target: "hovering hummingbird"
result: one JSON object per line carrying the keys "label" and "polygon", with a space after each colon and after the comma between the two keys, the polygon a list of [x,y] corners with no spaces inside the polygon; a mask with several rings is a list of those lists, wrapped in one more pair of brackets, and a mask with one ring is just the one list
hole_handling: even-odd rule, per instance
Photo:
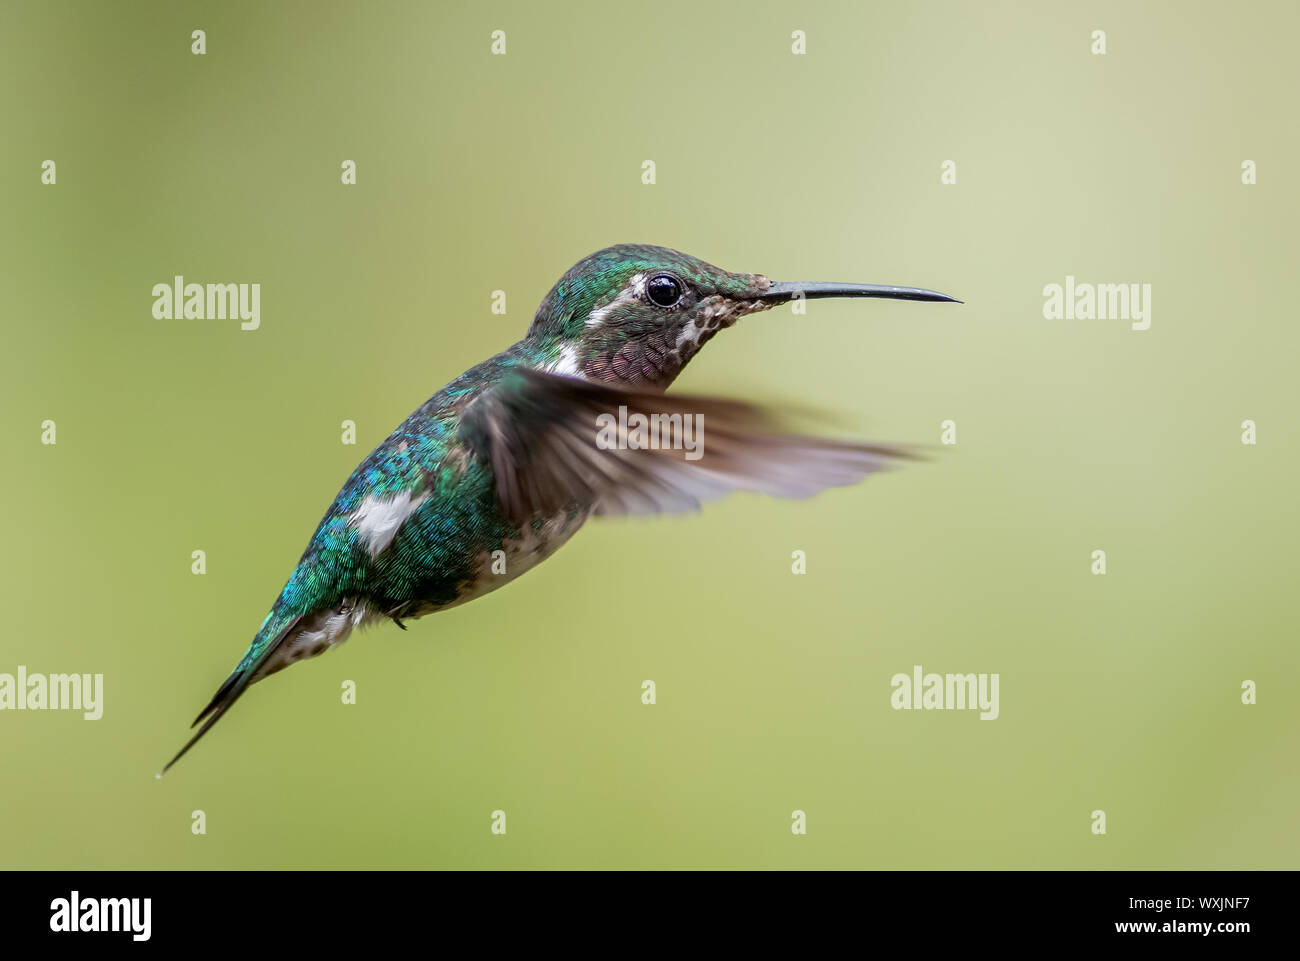
{"label": "hovering hummingbird", "polygon": [[[798,498],[857,481],[907,452],[899,449],[779,433],[765,410],[737,401],[663,393],[706,342],[739,318],[798,298],[858,297],[960,302],[932,290],[859,284],[773,282],[761,274],[730,273],[676,250],[646,245],[617,245],[594,253],[569,269],[541,302],[524,339],[459,376],[417,409],[361,463],[342,487],[245,654],[194,722],[203,725],[162,771],[171,767],[230,709],[251,683],[343,642],[355,628],[382,618],[402,623],[484,595],[539,564],[568,540],[591,515],[682,512],[736,489]],[[698,448],[693,459],[683,442],[694,424]],[[656,425],[658,444],[647,444],[646,424]]]}

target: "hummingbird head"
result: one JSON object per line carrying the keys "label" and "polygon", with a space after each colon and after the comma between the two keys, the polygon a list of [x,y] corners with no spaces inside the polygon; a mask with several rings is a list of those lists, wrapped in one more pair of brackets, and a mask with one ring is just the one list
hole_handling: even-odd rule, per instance
{"label": "hummingbird head", "polygon": [[554,372],[620,384],[666,388],[709,339],[744,315],[768,309],[799,297],[883,297],[915,300],[954,301],[948,296],[924,289],[855,284],[773,282],[761,274],[731,273],[682,252],[657,246],[625,244],[609,247],[588,256],[569,269],[541,302],[525,339],[556,358],[551,368]]}

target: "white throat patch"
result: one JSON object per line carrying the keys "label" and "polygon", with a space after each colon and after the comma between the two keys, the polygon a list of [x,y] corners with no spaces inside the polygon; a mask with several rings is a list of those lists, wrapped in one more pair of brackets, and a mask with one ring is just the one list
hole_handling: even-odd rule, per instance
{"label": "white throat patch", "polygon": [[570,344],[561,349],[559,357],[544,368],[549,373],[580,378],[585,376],[579,365],[578,356],[578,345]]}

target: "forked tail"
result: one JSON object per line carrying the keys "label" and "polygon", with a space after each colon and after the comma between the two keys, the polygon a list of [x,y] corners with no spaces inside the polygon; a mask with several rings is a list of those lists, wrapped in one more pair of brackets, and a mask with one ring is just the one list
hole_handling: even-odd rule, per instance
{"label": "forked tail", "polygon": [[200,740],[208,731],[233,705],[257,676],[260,668],[300,620],[298,616],[279,616],[273,611],[266,619],[254,640],[237,666],[220,687],[207,705],[193,722],[191,728],[203,721],[202,726],[164,767],[158,776],[164,774]]}

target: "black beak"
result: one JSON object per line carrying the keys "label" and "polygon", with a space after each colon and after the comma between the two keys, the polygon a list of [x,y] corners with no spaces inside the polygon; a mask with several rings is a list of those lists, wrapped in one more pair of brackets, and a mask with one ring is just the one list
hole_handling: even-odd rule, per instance
{"label": "black beak", "polygon": [[897,299],[915,301],[963,303],[956,299],[936,291],[920,288],[880,285],[819,282],[773,282],[767,290],[759,296],[761,300],[776,303],[789,302],[801,293],[807,299],[852,297]]}

